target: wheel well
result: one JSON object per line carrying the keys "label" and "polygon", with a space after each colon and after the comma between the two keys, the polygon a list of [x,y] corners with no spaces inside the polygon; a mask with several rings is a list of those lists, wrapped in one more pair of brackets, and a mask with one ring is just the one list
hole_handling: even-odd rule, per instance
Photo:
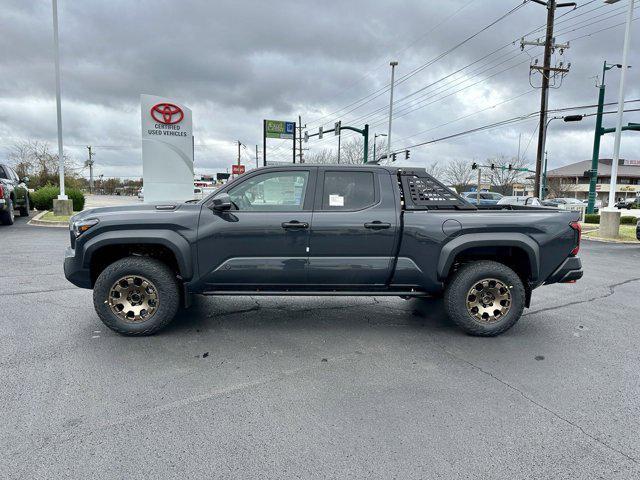
{"label": "wheel well", "polygon": [[447,277],[449,277],[463,264],[479,260],[490,260],[502,263],[515,271],[520,277],[526,286],[531,279],[531,266],[529,257],[525,250],[521,248],[512,246],[484,246],[480,247],[472,247],[462,251],[457,254],[448,273]]}
{"label": "wheel well", "polygon": [[130,256],[144,256],[154,258],[166,264],[178,276],[180,276],[180,271],[176,257],[172,250],[165,246],[156,244],[118,244],[105,246],[92,253],[90,267],[92,286],[100,274],[106,267],[118,260]]}

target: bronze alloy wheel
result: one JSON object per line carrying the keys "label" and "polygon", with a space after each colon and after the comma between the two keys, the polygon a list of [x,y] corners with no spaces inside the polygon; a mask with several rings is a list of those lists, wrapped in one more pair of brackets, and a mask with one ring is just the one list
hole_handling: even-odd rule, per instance
{"label": "bronze alloy wheel", "polygon": [[153,283],[144,277],[137,275],[128,275],[117,280],[110,288],[108,301],[111,311],[117,316],[126,322],[131,323],[136,323],[145,321],[151,318],[157,310],[159,305],[158,291]]}
{"label": "bronze alloy wheel", "polygon": [[511,307],[511,293],[509,288],[500,280],[489,278],[475,283],[468,292],[466,299],[466,303],[467,309],[470,315],[479,321],[485,323],[495,323],[508,314]]}

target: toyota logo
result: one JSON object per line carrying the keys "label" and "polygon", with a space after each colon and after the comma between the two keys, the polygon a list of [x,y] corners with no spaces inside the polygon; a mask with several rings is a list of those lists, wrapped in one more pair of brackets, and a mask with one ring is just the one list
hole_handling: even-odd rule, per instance
{"label": "toyota logo", "polygon": [[183,110],[178,106],[174,104],[168,103],[159,103],[152,107],[150,112],[153,119],[158,122],[165,124],[174,124],[178,123],[183,120],[184,116]]}

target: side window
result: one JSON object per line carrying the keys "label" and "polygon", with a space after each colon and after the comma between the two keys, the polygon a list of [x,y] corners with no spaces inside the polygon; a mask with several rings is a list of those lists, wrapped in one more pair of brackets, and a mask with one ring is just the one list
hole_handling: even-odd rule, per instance
{"label": "side window", "polygon": [[303,210],[309,175],[309,171],[284,171],[282,172],[271,172],[258,175],[243,182],[239,185],[231,189],[228,193],[236,209],[242,211],[298,211]]}
{"label": "side window", "polygon": [[0,168],[0,178],[6,179],[10,179],[5,171],[5,170],[1,165]]}
{"label": "side window", "polygon": [[324,176],[322,207],[323,210],[355,210],[364,208],[375,203],[375,197],[374,176],[373,172],[327,171]]}

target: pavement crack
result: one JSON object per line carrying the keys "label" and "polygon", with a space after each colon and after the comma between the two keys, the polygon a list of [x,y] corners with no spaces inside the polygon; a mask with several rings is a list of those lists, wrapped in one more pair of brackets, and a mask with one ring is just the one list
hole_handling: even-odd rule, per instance
{"label": "pavement crack", "polygon": [[609,285],[603,286],[609,290],[601,295],[596,296],[583,300],[576,301],[570,302],[563,304],[550,307],[543,308],[525,313],[521,316],[526,316],[539,313],[556,310],[567,307],[586,303],[590,303],[599,300],[612,296],[615,292],[616,288],[636,281],[640,281],[640,276],[635,278],[629,279],[621,282]]}
{"label": "pavement crack", "polygon": [[[617,453],[631,462],[637,465],[640,463],[637,459],[614,447],[585,430],[583,427],[530,397],[522,390],[497,376],[491,372],[470,361],[455,354],[436,342],[436,345],[448,355],[457,360],[466,364],[485,375],[486,375],[513,391],[517,393],[523,398],[534,405],[550,414],[561,421],[579,430],[582,434],[611,451]],[[628,283],[634,280],[629,280],[625,282],[621,282],[621,284]]]}
{"label": "pavement crack", "polygon": [[0,296],[7,296],[22,295],[31,294],[44,293],[57,292],[64,291],[79,290],[76,286],[71,288],[51,289],[24,291],[23,291],[4,293],[0,293]]}

